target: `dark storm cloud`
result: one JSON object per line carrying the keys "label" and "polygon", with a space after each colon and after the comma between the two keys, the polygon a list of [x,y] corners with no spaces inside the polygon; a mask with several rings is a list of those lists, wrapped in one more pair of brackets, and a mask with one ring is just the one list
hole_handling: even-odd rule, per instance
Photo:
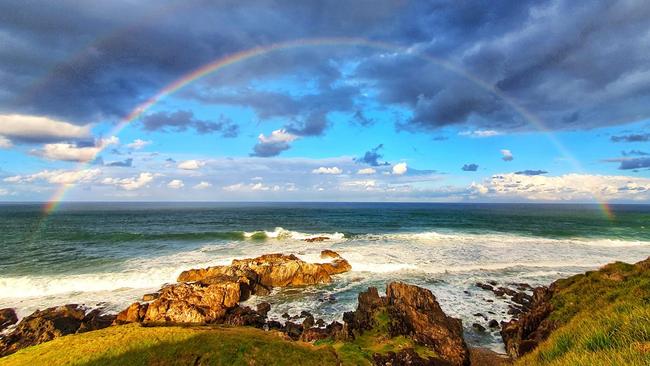
{"label": "dark storm cloud", "polygon": [[610,140],[613,142],[643,142],[650,141],[650,133],[643,133],[641,134],[632,134],[615,136],[611,136]]}
{"label": "dark storm cloud", "polygon": [[233,123],[228,117],[220,116],[216,122],[197,119],[191,111],[177,111],[172,113],[166,112],[157,112],[146,116],[141,119],[140,123],[145,131],[177,132],[192,129],[200,134],[219,133],[224,137],[236,137],[238,133],[238,126]]}
{"label": "dark storm cloud", "polygon": [[133,159],[131,158],[129,158],[123,161],[117,161],[105,164],[106,166],[115,167],[132,167],[133,165]]}
{"label": "dark storm cloud", "polygon": [[354,160],[358,163],[362,163],[367,164],[371,166],[384,166],[391,164],[387,162],[380,162],[379,160],[383,158],[383,154],[379,152],[383,148],[383,144],[379,144],[374,148],[368,151],[361,157]]}
{"label": "dark storm cloud", "polygon": [[307,116],[302,120],[293,122],[286,126],[287,131],[295,135],[302,136],[315,136],[322,135],[329,125],[329,122],[327,118],[327,113],[323,111],[318,111],[312,113]]}
{"label": "dark storm cloud", "polygon": [[374,124],[374,120],[366,116],[361,109],[357,109],[353,115],[353,122],[360,125],[365,127]]}
{"label": "dark storm cloud", "polygon": [[514,173],[520,175],[533,176],[546,174],[549,172],[542,170],[524,170],[522,171],[518,171]]}
{"label": "dark storm cloud", "polygon": [[631,150],[627,151],[623,151],[621,152],[623,156],[646,156],[650,155],[650,153],[638,150]]}
{"label": "dark storm cloud", "polygon": [[620,160],[620,164],[618,168],[618,169],[623,170],[632,170],[646,168],[650,168],[650,158],[634,158],[632,159],[628,159]]}
{"label": "dark storm cloud", "polygon": [[472,164],[467,164],[463,165],[462,170],[463,171],[469,171],[473,172],[477,171],[479,166],[477,164],[471,163]]}
{"label": "dark storm cloud", "polygon": [[253,148],[253,153],[250,154],[250,156],[261,157],[271,157],[279,155],[280,153],[289,149],[290,147],[289,143],[284,141],[274,141],[270,142],[258,142]]}
{"label": "dark storm cloud", "polygon": [[[409,47],[410,53],[361,47],[308,47],[277,52],[234,65],[198,83],[186,97],[213,103],[236,104],[251,107],[261,119],[283,117],[296,132],[304,130],[304,135],[323,133],[328,125],[308,122],[308,117],[320,111],[356,112],[359,92],[343,79],[361,82],[383,103],[409,109],[412,117],[401,123],[424,131],[460,124],[502,131],[538,129],[512,107],[513,102],[536,116],[551,130],[592,128],[646,118],[650,115],[650,64],[646,46],[650,26],[650,2],[594,0],[588,3],[566,0],[516,1],[349,1],[222,1],[218,3],[194,0],[164,4],[152,1],[114,1],[101,3],[72,1],[38,2],[8,0],[0,3],[0,29],[3,45],[0,49],[0,112],[25,113],[53,116],[78,123],[118,119],[170,82],[215,59],[256,46],[300,38],[323,37],[359,37]],[[313,95],[301,96],[284,92],[262,93],[253,82],[288,76],[316,82]],[[413,55],[422,53],[455,65],[426,60]],[[250,88],[249,94],[230,91]]]}

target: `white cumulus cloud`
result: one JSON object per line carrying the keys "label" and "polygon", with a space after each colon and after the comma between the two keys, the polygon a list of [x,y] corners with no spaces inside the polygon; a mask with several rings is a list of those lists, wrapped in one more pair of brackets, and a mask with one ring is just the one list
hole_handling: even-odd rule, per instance
{"label": "white cumulus cloud", "polygon": [[3,181],[9,183],[29,183],[40,180],[55,184],[70,184],[91,182],[93,180],[101,173],[100,169],[85,169],[83,170],[72,171],[58,170],[46,170],[30,175],[20,175],[4,178]]}
{"label": "white cumulus cloud", "polygon": [[495,130],[474,130],[470,131],[465,131],[459,132],[459,135],[474,138],[480,138],[491,137],[501,135],[501,133]]}
{"label": "white cumulus cloud", "polygon": [[13,140],[34,141],[32,142],[86,138],[90,136],[91,129],[91,125],[80,126],[65,122],[45,117],[14,114],[0,114],[0,135]]}
{"label": "white cumulus cloud", "polygon": [[359,169],[357,172],[357,174],[362,175],[369,175],[377,173],[375,172],[377,171],[373,168],[362,168],[364,169]]}
{"label": "white cumulus cloud", "polygon": [[404,162],[396,164],[392,167],[392,173],[396,175],[402,175],[406,173],[408,169],[408,167],[406,163]]}
{"label": "white cumulus cloud", "polygon": [[208,182],[204,181],[202,181],[194,186],[192,187],[195,189],[200,189],[198,190],[206,189],[212,187],[212,184]]}
{"label": "white cumulus cloud", "polygon": [[152,143],[152,141],[148,140],[137,139],[133,141],[133,142],[126,145],[129,148],[135,150],[139,150],[143,148]]}
{"label": "white cumulus cloud", "polygon": [[116,186],[125,190],[135,190],[143,187],[154,180],[154,174],[148,172],[144,172],[136,176],[128,178],[106,178],[102,180],[102,184],[111,185]]}
{"label": "white cumulus cloud", "polygon": [[317,174],[326,174],[339,175],[343,172],[340,168],[336,167],[320,167],[312,170],[312,173]]}
{"label": "white cumulus cloud", "polygon": [[205,166],[206,162],[199,160],[187,160],[178,164],[178,168],[180,169],[187,170],[195,170],[199,169],[204,166]]}
{"label": "white cumulus cloud", "polygon": [[79,147],[73,144],[65,143],[59,143],[45,144],[42,149],[38,150],[39,149],[32,150],[32,154],[34,154],[50,160],[72,161],[79,162],[86,162],[94,160],[97,156],[105,147],[119,143],[119,139],[113,135],[112,137],[105,139],[101,139],[96,142],[95,146],[87,146]]}
{"label": "white cumulus cloud", "polygon": [[500,151],[502,155],[502,160],[507,161],[511,161],[514,159],[513,155],[511,151],[507,149],[502,149]]}
{"label": "white cumulus cloud", "polygon": [[174,179],[167,184],[168,187],[174,189],[179,189],[185,186],[183,181],[178,179]]}

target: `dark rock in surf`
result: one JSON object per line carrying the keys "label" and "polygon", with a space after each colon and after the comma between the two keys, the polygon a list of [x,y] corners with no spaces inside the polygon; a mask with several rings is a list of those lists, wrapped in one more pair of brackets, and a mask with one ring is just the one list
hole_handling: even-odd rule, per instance
{"label": "dark rock in surf", "polygon": [[10,308],[3,308],[5,309],[0,309],[0,332],[4,330],[10,326],[18,322],[18,318],[16,313],[14,309]]}
{"label": "dark rock in surf", "polygon": [[271,308],[271,307],[270,303],[266,302],[262,302],[258,304],[257,303],[256,309],[259,314],[265,317],[266,317]]}

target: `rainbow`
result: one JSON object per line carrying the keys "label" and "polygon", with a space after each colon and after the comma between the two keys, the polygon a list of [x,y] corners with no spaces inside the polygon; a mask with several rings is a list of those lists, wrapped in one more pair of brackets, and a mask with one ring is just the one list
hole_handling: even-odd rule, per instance
{"label": "rainbow", "polygon": [[[306,47],[329,46],[344,46],[363,47],[404,54],[435,64],[472,82],[479,87],[496,96],[519,114],[527,121],[546,136],[563,156],[579,171],[584,171],[577,161],[540,119],[492,85],[449,61],[421,53],[416,50],[402,46],[359,38],[309,38],[271,44],[264,46],[259,46],[229,55],[209,63],[177,79],[160,90],[148,99],[134,108],[129,114],[122,118],[116,126],[109,132],[107,136],[116,136],[132,122],[136,120],[152,107],[165,98],[193,82],[229,66],[260,56],[279,51]],[[65,184],[59,187],[44,206],[43,210],[45,217],[55,211],[67,191],[75,185]],[[614,217],[612,210],[604,200],[597,199],[605,216],[611,219]],[[99,148],[96,154],[89,160],[81,162],[77,170],[82,169],[106,148],[105,146]]]}

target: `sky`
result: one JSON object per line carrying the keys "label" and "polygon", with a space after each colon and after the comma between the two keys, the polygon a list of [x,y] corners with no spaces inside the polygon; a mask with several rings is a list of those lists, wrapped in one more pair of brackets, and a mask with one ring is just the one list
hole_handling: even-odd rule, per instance
{"label": "sky", "polygon": [[0,201],[397,201],[434,202],[598,202],[649,203],[650,197],[650,2],[640,0],[602,1],[383,1],[109,1],[0,1]]}

